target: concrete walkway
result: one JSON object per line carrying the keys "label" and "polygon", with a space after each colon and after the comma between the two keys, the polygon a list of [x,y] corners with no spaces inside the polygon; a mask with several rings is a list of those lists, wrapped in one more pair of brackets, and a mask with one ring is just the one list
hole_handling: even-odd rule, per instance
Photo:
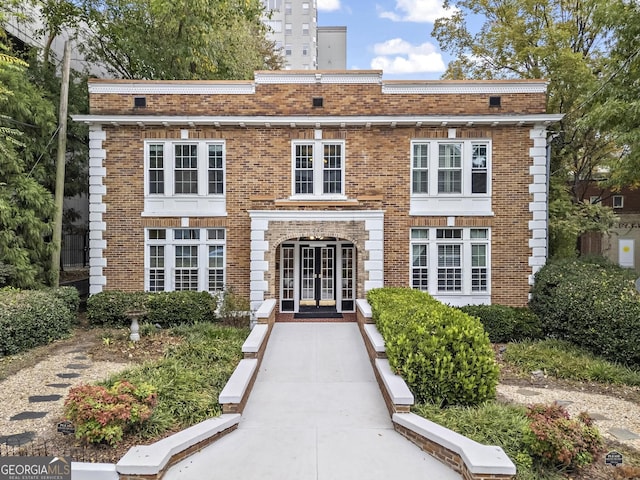
{"label": "concrete walkway", "polygon": [[276,323],[269,341],[261,368],[238,429],[196,454],[173,466],[164,476],[165,480],[193,479],[204,480],[222,479],[229,480],[313,480],[396,479],[461,480],[460,476],[431,457],[394,431],[365,350],[363,340],[355,323]]}

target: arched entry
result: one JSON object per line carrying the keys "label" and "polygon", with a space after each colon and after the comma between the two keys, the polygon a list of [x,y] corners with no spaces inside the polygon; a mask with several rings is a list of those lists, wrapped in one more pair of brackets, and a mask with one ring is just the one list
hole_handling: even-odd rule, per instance
{"label": "arched entry", "polygon": [[[372,210],[260,210],[249,211],[251,219],[251,249],[250,253],[251,275],[250,291],[251,308],[256,309],[268,298],[277,299],[280,312],[299,312],[300,299],[313,300],[302,296],[303,278],[307,279],[307,288],[311,290],[311,260],[307,261],[307,277],[301,273],[305,264],[301,259],[313,257],[313,289],[318,283],[317,273],[322,273],[323,246],[335,250],[334,260],[325,262],[334,272],[335,309],[339,312],[355,311],[355,298],[363,298],[369,289],[382,287],[384,283],[383,275],[384,265],[384,212]],[[329,287],[328,277],[324,276],[325,289]],[[315,255],[320,247],[320,261]],[[325,260],[332,254],[325,250]],[[302,251],[304,244],[310,250]],[[327,289],[324,297],[330,296]],[[283,282],[283,276],[287,277],[287,282]]]}
{"label": "arched entry", "polygon": [[281,312],[320,312],[325,313],[354,311],[355,305],[357,278],[357,268],[356,247],[351,241],[332,237],[323,237],[309,236],[289,239],[281,243],[279,250],[279,295]]}

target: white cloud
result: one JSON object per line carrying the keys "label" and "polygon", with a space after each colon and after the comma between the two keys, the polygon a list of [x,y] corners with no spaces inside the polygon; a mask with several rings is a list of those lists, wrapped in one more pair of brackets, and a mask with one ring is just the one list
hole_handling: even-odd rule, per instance
{"label": "white cloud", "polygon": [[378,6],[379,16],[397,22],[403,21],[407,22],[432,23],[437,19],[443,17],[448,17],[455,13],[456,8],[443,9],[442,0],[396,0],[395,11],[385,11]]}
{"label": "white cloud", "polygon": [[318,10],[321,11],[336,11],[340,9],[341,7],[340,0],[318,0],[317,5]]}
{"label": "white cloud", "polygon": [[426,42],[420,45],[413,45],[406,41],[400,38],[396,38],[374,45],[374,52],[377,56],[372,59],[371,64],[371,69],[381,69],[387,74],[422,73],[427,73],[444,72],[446,68],[441,54],[432,43]]}

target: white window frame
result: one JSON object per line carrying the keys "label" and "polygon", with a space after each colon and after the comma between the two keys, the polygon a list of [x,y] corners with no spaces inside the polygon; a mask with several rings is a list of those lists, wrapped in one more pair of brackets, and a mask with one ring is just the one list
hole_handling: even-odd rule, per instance
{"label": "white window frame", "polygon": [[[145,291],[151,291],[151,283],[150,279],[151,269],[151,247],[160,246],[164,248],[164,289],[155,291],[176,291],[176,247],[197,247],[197,291],[207,291],[214,293],[222,290],[209,290],[209,246],[222,246],[223,252],[223,290],[226,283],[227,263],[226,254],[227,256],[226,240],[227,234],[226,229],[218,227],[195,228],[191,227],[159,228],[145,228],[144,279],[144,285]],[[199,239],[175,239],[176,230],[193,230],[199,232]],[[151,238],[151,231],[164,231],[164,238]],[[215,238],[209,238],[209,230],[216,231]]]}
{"label": "white window frame", "polygon": [[[198,193],[182,194],[177,194],[180,196],[217,196],[224,195],[226,191],[226,146],[224,141],[215,141],[211,140],[203,141],[177,140],[161,141],[146,140],[144,148],[145,150],[145,196],[176,196],[175,191],[175,147],[179,145],[197,145],[198,173]],[[221,145],[222,149],[223,192],[218,194],[208,194],[209,150],[209,145]],[[149,182],[150,160],[150,149],[151,145],[163,145],[164,149],[163,167],[164,177],[164,193],[150,193]]]}
{"label": "white window frame", "polygon": [[[491,204],[492,186],[491,177],[492,173],[492,141],[488,139],[465,139],[450,138],[446,139],[411,139],[409,156],[410,162],[410,176],[409,180],[410,198],[410,215],[422,216],[427,215],[493,215]],[[439,178],[441,172],[459,170],[455,168],[440,168],[440,146],[456,144],[461,146],[461,185],[460,192],[439,192]],[[474,151],[474,146],[486,145],[487,153],[485,167],[473,167]],[[486,174],[486,193],[473,193],[473,177],[479,174]],[[421,172],[427,172],[427,186],[426,191],[416,191],[413,178]],[[416,150],[418,145],[426,149],[427,165],[417,163]]]}
{"label": "white window frame", "polygon": [[[327,140],[300,140],[292,141],[291,146],[291,199],[302,200],[346,200],[345,188],[346,186],[346,142],[342,140],[325,139]],[[296,147],[301,145],[309,145],[313,147],[312,162],[313,166],[311,170],[313,175],[313,193],[296,193]],[[324,193],[324,145],[339,145],[341,153],[340,158],[341,165],[340,172],[340,193]]]}
{"label": "white window frame", "polygon": [[[424,270],[427,269],[427,288],[416,288],[427,292],[436,298],[444,302],[459,305],[478,303],[490,303],[491,289],[491,229],[487,227],[412,227],[409,232],[409,286],[415,289],[414,274],[419,273],[424,276]],[[461,288],[458,292],[439,288],[438,277],[440,266],[438,261],[439,247],[460,245]],[[474,268],[486,268],[485,278],[486,290],[473,290],[473,279]],[[485,249],[486,266],[473,266],[473,245],[482,245]],[[426,249],[426,265],[424,264],[414,266],[414,248],[419,246]],[[472,238],[472,231],[486,232],[486,238]],[[444,235],[451,236],[451,238],[438,238],[438,231],[442,231]],[[456,238],[453,234],[455,230],[460,231],[460,238]]]}
{"label": "white window frame", "polygon": [[612,208],[616,209],[620,209],[624,208],[624,196],[622,195],[613,195],[612,198]]}
{"label": "white window frame", "polygon": [[[226,161],[226,142],[222,140],[202,140],[173,139],[169,140],[144,140],[144,193],[145,203],[143,216],[203,216],[206,211],[206,216],[221,216],[226,215],[226,192],[227,188]],[[175,148],[180,145],[191,145],[196,147],[197,155],[197,193],[184,193],[176,194],[175,177]],[[164,180],[164,188],[162,193],[151,193],[150,185],[151,169],[150,151],[155,145],[163,147],[163,169],[153,169],[162,173]],[[209,170],[222,171],[222,193],[209,193]],[[210,146],[221,147],[222,159],[222,168],[209,169],[209,150]]]}

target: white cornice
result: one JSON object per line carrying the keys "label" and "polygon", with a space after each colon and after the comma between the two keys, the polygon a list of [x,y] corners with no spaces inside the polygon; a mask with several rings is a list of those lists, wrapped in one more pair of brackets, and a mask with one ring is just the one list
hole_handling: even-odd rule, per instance
{"label": "white cornice", "polygon": [[450,83],[445,82],[441,83],[391,83],[383,84],[382,89],[382,94],[414,94],[418,95],[435,94],[486,94],[490,95],[509,94],[546,93],[547,89],[547,82],[515,82],[472,82]]}
{"label": "white cornice", "polygon": [[130,94],[134,95],[157,94],[207,95],[246,95],[255,93],[255,84],[250,82],[224,83],[191,83],[187,82],[173,83],[160,82],[133,82],[129,83],[119,82],[109,83],[105,82],[95,83],[89,83],[88,88],[90,94]]}
{"label": "white cornice", "polygon": [[277,72],[261,71],[255,73],[255,83],[258,84],[375,84],[381,84],[382,80],[382,72],[375,70],[365,70],[361,71],[329,71],[289,72],[283,71]]}
{"label": "white cornice", "polygon": [[110,115],[72,115],[74,121],[88,124],[137,125],[141,126],[154,125],[180,125],[264,127],[289,126],[318,128],[325,127],[364,126],[382,125],[407,126],[431,126],[435,125],[451,127],[457,125],[475,126],[480,125],[516,125],[548,124],[558,122],[563,118],[563,114],[464,115],[422,115],[400,116],[387,115],[373,116],[201,116],[137,115]]}

